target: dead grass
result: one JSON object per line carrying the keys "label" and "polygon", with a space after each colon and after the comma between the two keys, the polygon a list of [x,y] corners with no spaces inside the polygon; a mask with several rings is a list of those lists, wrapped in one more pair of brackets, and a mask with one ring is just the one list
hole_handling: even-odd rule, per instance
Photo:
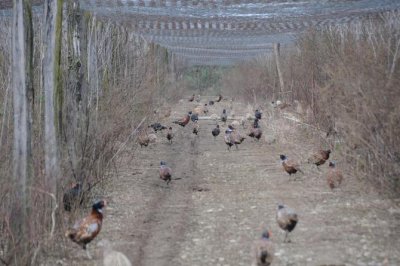
{"label": "dead grass", "polygon": [[319,146],[327,145],[333,147],[353,170],[354,174],[370,181],[379,191],[397,196],[400,192],[400,116],[398,88],[400,84],[399,52],[400,46],[400,21],[398,12],[391,12],[383,15],[377,20],[366,21],[353,25],[342,25],[321,30],[310,30],[301,36],[294,47],[282,49],[281,62],[285,83],[285,89],[281,94],[273,56],[272,58],[259,59],[252,64],[240,65],[223,77],[222,83],[231,89],[226,93],[258,106],[269,107],[269,102],[278,99],[291,105],[288,109],[299,112],[301,119],[314,129],[320,140]]}
{"label": "dead grass", "polygon": [[[31,242],[25,244],[29,249],[25,253],[18,250],[21,246],[11,226],[13,220],[12,201],[15,196],[11,186],[14,181],[12,177],[12,149],[13,145],[12,108],[12,94],[10,84],[10,42],[11,38],[10,21],[0,21],[0,48],[0,126],[1,130],[0,143],[1,150],[0,159],[0,264],[13,264],[17,253],[27,264],[34,264],[53,252],[65,249],[64,229],[74,223],[74,219],[83,215],[81,208],[67,216],[63,210],[62,199],[64,191],[75,181],[83,182],[85,187],[89,182],[92,187],[85,197],[84,207],[91,205],[92,200],[103,197],[103,181],[112,179],[116,174],[115,155],[131,136],[133,131],[143,118],[152,119],[155,107],[162,101],[156,96],[165,85],[167,69],[164,59],[166,51],[157,46],[150,45],[140,38],[129,34],[122,28],[111,24],[89,21],[88,31],[98,30],[98,35],[88,34],[94,48],[97,54],[91,54],[88,70],[91,78],[85,77],[85,90],[81,91],[78,99],[77,92],[65,91],[64,100],[63,117],[65,125],[60,142],[60,155],[61,177],[58,181],[57,203],[53,200],[45,185],[44,160],[43,100],[41,64],[41,41],[40,36],[41,26],[40,19],[35,18],[34,88],[35,92],[32,133],[33,171],[32,179],[28,189],[31,207],[28,211],[28,222],[25,228]],[[65,40],[63,44],[62,70],[64,74],[72,70],[68,63],[70,48]],[[63,77],[64,88],[68,88],[68,76]],[[56,225],[54,235],[52,231],[52,226],[55,219]],[[55,209],[55,202],[59,208]]]}

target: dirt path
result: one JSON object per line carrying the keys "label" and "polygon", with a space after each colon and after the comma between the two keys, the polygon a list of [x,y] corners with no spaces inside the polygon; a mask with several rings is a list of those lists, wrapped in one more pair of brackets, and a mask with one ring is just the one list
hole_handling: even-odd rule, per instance
{"label": "dirt path", "polygon": [[[343,188],[333,193],[328,188],[324,177],[327,169],[324,164],[320,171],[309,165],[303,165],[304,175],[300,175],[299,181],[291,181],[281,168],[278,154],[286,154],[296,158],[305,158],[314,147],[308,139],[300,143],[280,142],[273,144],[257,143],[247,139],[237,150],[227,151],[221,134],[215,141],[210,133],[215,124],[214,120],[200,120],[201,131],[199,138],[192,135],[190,127],[176,129],[176,136],[172,145],[168,144],[163,134],[158,133],[159,138],[156,144],[137,151],[135,160],[120,158],[120,174],[109,187],[110,206],[107,210],[103,230],[97,240],[106,238],[112,241],[114,248],[125,253],[136,266],[179,265],[251,265],[251,245],[267,225],[271,229],[276,251],[274,265],[400,265],[400,209],[390,201],[382,199],[372,190],[366,190],[356,178],[347,176]],[[276,203],[287,204],[299,213],[300,221],[291,238],[293,243],[283,243],[284,235],[275,222]],[[160,160],[166,161],[180,180],[173,180],[168,188],[158,177],[158,168]],[[91,245],[97,259],[90,261],[79,255],[71,265],[101,265],[101,255],[96,247]],[[184,103],[176,105],[172,117],[180,117],[195,104]],[[211,112],[219,114],[223,108],[228,108],[230,104],[225,102],[210,108]],[[235,113],[245,112],[245,106],[235,105]],[[268,124],[264,123],[264,132],[268,135]]]}

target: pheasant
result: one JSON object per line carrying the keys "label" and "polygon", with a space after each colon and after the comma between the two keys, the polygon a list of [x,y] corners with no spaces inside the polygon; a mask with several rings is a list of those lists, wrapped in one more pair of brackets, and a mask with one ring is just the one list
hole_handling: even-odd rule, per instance
{"label": "pheasant", "polygon": [[283,205],[278,205],[276,217],[277,222],[280,228],[286,232],[284,242],[291,242],[291,241],[288,237],[289,233],[293,231],[296,226],[298,222],[298,216],[295,211]]}
{"label": "pheasant", "polygon": [[255,241],[253,248],[254,254],[254,262],[256,262],[252,265],[263,266],[268,266],[272,263],[274,255],[274,249],[272,243],[270,239],[270,232],[268,231],[263,232],[263,233],[261,238]]}

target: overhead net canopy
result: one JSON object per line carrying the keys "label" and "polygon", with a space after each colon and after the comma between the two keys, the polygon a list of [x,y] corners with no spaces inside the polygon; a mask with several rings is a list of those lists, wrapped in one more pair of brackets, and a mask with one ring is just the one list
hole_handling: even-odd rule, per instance
{"label": "overhead net canopy", "polygon": [[[274,43],[291,43],[298,33],[305,31],[311,27],[318,28],[334,25],[353,23],[360,20],[377,18],[381,13],[400,8],[400,0],[243,0],[80,0],[81,8],[94,13],[97,17],[112,20],[128,27],[146,39],[167,48],[177,58],[191,64],[228,65],[270,52]],[[12,0],[2,0],[6,3]]]}

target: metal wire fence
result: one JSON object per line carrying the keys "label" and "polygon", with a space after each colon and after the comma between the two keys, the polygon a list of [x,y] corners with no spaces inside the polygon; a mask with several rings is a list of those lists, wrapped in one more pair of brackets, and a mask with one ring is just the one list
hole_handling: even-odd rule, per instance
{"label": "metal wire fence", "polygon": [[[312,28],[322,28],[344,24],[352,24],[365,20],[372,20],[379,19],[382,13],[400,8],[400,1],[386,0],[325,1],[307,0],[302,1],[286,0],[120,0],[80,0],[81,9],[93,13],[100,19],[121,25],[149,41],[157,43],[166,48],[175,55],[177,59],[196,64],[220,64],[225,65],[256,57],[270,52],[273,43],[292,43],[297,34]],[[0,5],[0,16],[8,14],[12,5],[12,0],[1,0]],[[33,5],[39,5],[45,0],[33,0]]]}

